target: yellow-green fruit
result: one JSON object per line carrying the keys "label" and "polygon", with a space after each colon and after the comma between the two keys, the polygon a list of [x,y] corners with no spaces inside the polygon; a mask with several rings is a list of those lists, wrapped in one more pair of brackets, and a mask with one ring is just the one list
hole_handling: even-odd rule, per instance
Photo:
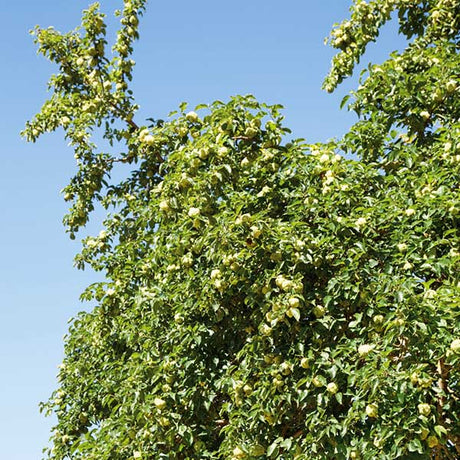
{"label": "yellow-green fruit", "polygon": [[299,299],[296,297],[291,297],[288,302],[289,302],[290,307],[297,308],[299,307],[300,303]]}
{"label": "yellow-green fruit", "polygon": [[199,150],[199,154],[197,155],[201,158],[199,159],[205,160],[209,155],[209,150],[207,148],[203,148]]}
{"label": "yellow-green fruit", "polygon": [[371,418],[377,418],[378,416],[378,408],[377,404],[369,404],[371,405],[367,405],[365,411],[367,416]]}
{"label": "yellow-green fruit", "polygon": [[155,138],[150,134],[148,134],[142,138],[142,142],[147,145],[151,147],[151,146],[155,144]]}
{"label": "yellow-green fruit", "polygon": [[246,137],[250,139],[254,138],[257,134],[258,130],[252,127],[247,127],[244,133]]}
{"label": "yellow-green fruit", "polygon": [[245,158],[242,159],[240,164],[242,168],[245,168],[249,166],[250,164],[250,163],[249,159],[245,157]]}
{"label": "yellow-green fruit", "polygon": [[446,84],[446,88],[449,93],[451,93],[455,91],[457,87],[457,82],[454,80],[449,80]]}
{"label": "yellow-green fruit", "polygon": [[420,115],[424,120],[428,120],[430,117],[430,113],[427,111],[422,111],[420,114]]}
{"label": "yellow-green fruit", "polygon": [[430,414],[431,410],[431,409],[430,405],[425,403],[420,403],[422,404],[418,404],[418,411],[420,415],[427,416]]}
{"label": "yellow-green fruit", "polygon": [[154,401],[154,405],[160,410],[164,409],[166,406],[166,401],[160,398],[155,398]]}
{"label": "yellow-green fruit", "polygon": [[[292,288],[293,284],[291,280],[286,279],[283,275],[279,275],[275,280],[277,286],[283,290],[286,291]],[[272,254],[271,258],[275,259],[273,254]],[[280,252],[279,256],[282,257],[281,253]]]}
{"label": "yellow-green fruit", "polygon": [[255,238],[259,238],[262,232],[260,228],[256,226],[252,226],[251,229],[251,235]]}
{"label": "yellow-green fruit", "polygon": [[166,427],[170,425],[170,422],[168,418],[164,417],[160,417],[158,420],[158,422],[162,427]]}
{"label": "yellow-green fruit", "polygon": [[265,449],[262,445],[258,444],[256,444],[251,448],[250,453],[251,455],[256,457],[261,456],[265,454]]}
{"label": "yellow-green fruit", "polygon": [[289,363],[285,362],[282,362],[280,366],[280,371],[281,371],[283,375],[289,375],[291,372],[291,366]]}
{"label": "yellow-green fruit", "polygon": [[161,211],[166,212],[170,210],[169,202],[165,200],[164,200],[160,202],[159,207]]}
{"label": "yellow-green fruit", "polygon": [[186,119],[191,122],[195,122],[199,121],[199,117],[197,113],[193,111],[186,113]]}
{"label": "yellow-green fruit", "polygon": [[312,380],[313,385],[316,387],[322,387],[323,385],[322,381],[317,377],[314,377]]}
{"label": "yellow-green fruit", "polygon": [[302,368],[306,369],[309,368],[309,362],[308,358],[303,357],[301,360],[300,364]]}
{"label": "yellow-green fruit", "polygon": [[450,347],[453,352],[454,350],[454,353],[460,354],[460,339],[454,339],[451,344]]}
{"label": "yellow-green fruit", "polygon": [[375,315],[373,319],[373,322],[378,325],[382,324],[384,321],[384,316],[382,315]]}
{"label": "yellow-green fruit", "polygon": [[238,459],[244,458],[246,455],[244,451],[239,447],[238,446],[234,448],[232,452],[233,456],[233,458]]}
{"label": "yellow-green fruit", "polygon": [[318,318],[321,318],[325,315],[326,311],[324,307],[322,306],[315,306],[313,310],[313,314]]}
{"label": "yellow-green fruit", "polygon": [[174,320],[176,324],[182,324],[184,322],[184,318],[183,317],[180,313],[176,313],[174,316]]}
{"label": "yellow-green fruit", "polygon": [[443,91],[439,88],[437,88],[433,94],[433,99],[437,102],[441,102],[443,100],[444,96],[444,95]]}
{"label": "yellow-green fruit", "polygon": [[373,350],[375,346],[373,345],[367,344],[363,344],[358,347],[358,353],[360,357],[365,357]]}
{"label": "yellow-green fruit", "polygon": [[62,443],[66,444],[70,442],[70,438],[71,439],[69,435],[63,435],[61,439],[62,439]]}
{"label": "yellow-green fruit", "polygon": [[272,328],[266,324],[263,324],[260,329],[260,331],[263,335],[267,335],[267,336],[271,334],[272,332]]}
{"label": "yellow-green fruit", "polygon": [[422,428],[421,431],[420,438],[421,440],[425,440],[428,436],[429,432],[429,430],[425,428]]}
{"label": "yellow-green fruit", "polygon": [[433,436],[429,436],[427,439],[427,441],[428,447],[432,448],[437,446],[439,443],[437,437]]}
{"label": "yellow-green fruit", "polygon": [[300,311],[296,308],[290,308],[286,311],[286,315],[290,318],[294,317],[296,318],[300,316]]}
{"label": "yellow-green fruit", "polygon": [[337,393],[338,391],[338,387],[336,383],[332,382],[328,384],[326,388],[327,388],[327,391],[333,395]]}
{"label": "yellow-green fruit", "polygon": [[253,390],[251,386],[247,384],[245,385],[244,385],[243,389],[244,393],[248,396],[252,393]]}
{"label": "yellow-green fruit", "polygon": [[188,211],[188,216],[194,218],[194,217],[198,217],[201,213],[200,209],[195,207],[191,207]]}

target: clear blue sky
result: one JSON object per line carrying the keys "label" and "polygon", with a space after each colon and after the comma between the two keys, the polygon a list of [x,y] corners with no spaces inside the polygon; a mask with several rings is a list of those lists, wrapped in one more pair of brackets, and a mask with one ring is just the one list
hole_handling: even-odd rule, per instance
{"label": "clear blue sky", "polygon": [[[84,307],[77,299],[85,286],[96,279],[94,273],[77,271],[72,267],[73,257],[79,248],[79,241],[70,242],[60,222],[67,209],[59,193],[74,171],[73,155],[63,140],[62,133],[45,136],[36,144],[26,144],[18,135],[25,121],[37,111],[46,97],[46,82],[53,69],[42,57],[37,56],[28,30],[38,23],[42,26],[54,25],[59,30],[68,30],[79,24],[80,12],[89,4],[83,0],[21,0],[2,4],[0,51],[2,62],[0,77],[0,132],[2,141],[0,153],[0,459],[17,460],[37,460],[41,458],[41,449],[47,442],[51,421],[38,414],[38,402],[46,399],[56,385],[55,376],[62,357],[62,337],[66,330],[68,318]],[[141,39],[137,44],[134,89],[144,117],[163,118],[182,101],[189,101],[192,105],[217,99],[226,100],[230,95],[253,93],[260,101],[284,104],[287,124],[293,129],[294,135],[314,142],[341,135],[354,120],[354,115],[339,110],[339,101],[355,81],[348,82],[337,94],[331,96],[320,90],[322,80],[329,68],[332,51],[322,43],[333,23],[341,20],[348,15],[349,0],[236,0],[221,2],[208,0],[157,2],[151,0],[141,26]],[[379,46],[371,48],[370,57],[376,63],[402,44],[393,27],[386,29]],[[111,13],[110,5],[120,6],[121,1],[107,1],[102,4]]]}

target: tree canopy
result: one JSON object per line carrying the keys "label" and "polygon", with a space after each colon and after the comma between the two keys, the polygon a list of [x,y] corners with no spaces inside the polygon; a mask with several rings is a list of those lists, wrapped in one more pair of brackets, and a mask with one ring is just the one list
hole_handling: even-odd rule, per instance
{"label": "tree canopy", "polygon": [[[459,214],[460,140],[460,2],[456,0],[354,0],[349,19],[335,26],[327,42],[338,50],[323,87],[330,92],[356,69],[368,43],[376,40],[385,21],[399,21],[399,31],[408,38],[407,48],[362,71],[359,87],[343,102],[360,117],[343,139],[312,145],[289,137],[280,106],[259,103],[251,96],[239,96],[190,109],[185,104],[164,119],[135,120],[137,107],[129,87],[133,65],[131,54],[146,1],[125,0],[115,44],[108,50],[104,16],[96,3],[84,12],[81,27],[69,33],[37,28],[34,35],[40,52],[59,67],[50,81],[51,97],[23,132],[30,141],[61,126],[75,151],[78,170],[63,193],[72,204],[64,223],[73,239],[97,204],[107,211],[102,232],[85,240],[75,263],[101,271],[107,280],[89,286],[81,298],[98,302],[96,307],[73,318],[65,343],[65,357],[59,372],[59,387],[42,409],[58,417],[46,456],[51,459],[347,459],[454,459],[460,456],[460,276]],[[113,149],[101,152],[93,138],[101,135]]]}

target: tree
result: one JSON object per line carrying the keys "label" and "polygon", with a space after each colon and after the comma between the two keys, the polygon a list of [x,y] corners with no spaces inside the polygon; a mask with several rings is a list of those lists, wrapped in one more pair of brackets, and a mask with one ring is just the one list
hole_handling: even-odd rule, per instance
{"label": "tree", "polygon": [[[64,190],[65,199],[74,203],[64,220],[71,237],[84,225],[97,202],[108,212],[100,235],[86,238],[76,260],[78,267],[90,266],[106,275],[106,281],[89,286],[81,298],[99,302],[93,310],[74,317],[65,342],[65,358],[59,372],[59,388],[42,410],[58,415],[48,459],[215,459],[220,458],[347,459],[454,459],[460,455],[459,389],[460,369],[459,274],[460,72],[459,38],[460,4],[457,0],[404,0],[354,1],[350,19],[334,27],[329,41],[338,51],[324,85],[329,92],[354,71],[368,43],[377,39],[382,24],[394,17],[410,44],[380,65],[372,65],[362,73],[360,87],[350,95],[348,105],[360,118],[342,140],[309,146],[302,140],[287,141],[289,130],[282,125],[281,106],[266,106],[245,95],[188,110],[185,103],[167,119],[139,125],[134,120],[136,108],[129,85],[133,63],[130,59],[144,0],[125,0],[112,57],[106,50],[104,17],[95,4],[83,14],[82,28],[64,35],[52,29],[35,29],[39,51],[60,67],[51,81],[52,96],[23,132],[30,141],[61,126],[75,151],[79,171]],[[91,138],[99,132],[119,153],[100,153]],[[118,182],[111,180],[111,172],[121,166],[130,173]]]}

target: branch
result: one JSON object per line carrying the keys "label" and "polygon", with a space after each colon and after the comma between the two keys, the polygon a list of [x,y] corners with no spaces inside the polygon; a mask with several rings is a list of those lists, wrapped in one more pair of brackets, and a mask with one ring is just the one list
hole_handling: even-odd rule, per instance
{"label": "branch", "polygon": [[445,402],[445,395],[447,392],[447,381],[446,381],[448,374],[448,369],[446,369],[445,364],[444,358],[438,359],[437,367],[437,371],[439,375],[438,386],[441,390],[441,394],[438,399],[437,408],[438,414],[441,423],[443,420],[443,409]]}
{"label": "branch", "polygon": [[122,119],[135,130],[139,130],[139,126],[133,121],[130,119],[125,117],[123,113],[122,109],[119,108],[114,102],[110,100],[109,102],[110,104],[115,110]]}
{"label": "branch", "polygon": [[445,445],[441,445],[440,447],[446,456],[449,460],[455,460],[455,459],[449,451]]}

